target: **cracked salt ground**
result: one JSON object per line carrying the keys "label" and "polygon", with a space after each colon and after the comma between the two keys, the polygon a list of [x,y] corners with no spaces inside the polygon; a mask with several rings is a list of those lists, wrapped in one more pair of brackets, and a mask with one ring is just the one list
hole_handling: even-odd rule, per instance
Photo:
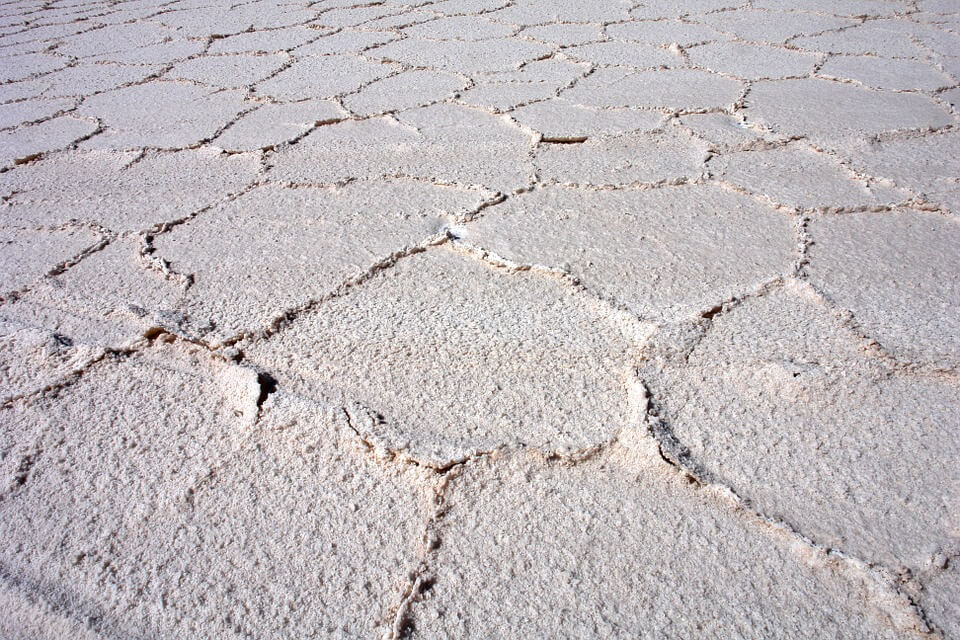
{"label": "cracked salt ground", "polygon": [[[170,153],[113,153],[101,151],[65,153],[24,165],[23,170],[0,174],[0,188],[11,195],[4,201],[4,223],[25,226],[56,226],[76,222],[96,224],[118,232],[145,231],[172,223],[243,189],[256,177],[260,162],[256,156],[240,154],[225,156],[215,149],[177,151]],[[183,189],[176,199],[170,198],[169,193]]]}
{"label": "cracked salt ground", "polygon": [[406,176],[440,183],[485,187],[494,191],[509,192],[526,187],[534,180],[532,164],[528,158],[532,140],[509,120],[477,110],[448,104],[398,112],[397,116],[345,121],[317,128],[293,146],[281,149],[267,161],[274,163],[266,175],[271,179],[300,184],[333,183],[365,177]]}
{"label": "cracked salt ground", "polygon": [[[902,371],[878,359],[865,356],[857,334],[839,323],[825,303],[793,281],[781,290],[743,303],[698,329],[703,335],[690,343],[657,345],[646,355],[651,363],[640,371],[655,401],[670,452],[687,466],[729,485],[762,512],[788,522],[827,547],[844,549],[868,561],[918,569],[941,549],[950,547],[959,523],[960,494],[955,469],[928,475],[941,454],[950,460],[960,454],[952,434],[960,407],[960,389],[953,375]],[[672,360],[659,355],[658,348],[683,354]]]}
{"label": "cracked salt ground", "polygon": [[[91,628],[99,637],[162,635],[166,637],[258,635],[270,627],[292,635],[364,635],[386,624],[391,606],[398,606],[406,573],[416,567],[421,532],[433,507],[432,477],[412,467],[379,465],[365,453],[336,411],[283,395],[256,406],[260,391],[253,371],[215,360],[203,349],[175,344],[143,346],[133,353],[110,356],[90,368],[76,384],[30,405],[16,403],[8,409],[2,443],[5,483],[0,501],[0,527],[5,549],[3,602],[17,612],[38,602],[54,610],[12,616],[0,624],[6,637],[47,636],[50,620],[65,616],[75,629]],[[242,611],[255,601],[259,614],[250,618]]]}
{"label": "cracked salt ground", "polygon": [[[648,445],[637,452],[617,445],[601,456],[570,466],[530,451],[501,452],[450,476],[439,518],[430,527],[436,548],[427,556],[425,576],[404,620],[415,638],[509,637],[515,634],[538,637],[810,637],[881,638],[910,637],[921,621],[883,611],[896,603],[896,595],[819,551],[801,547],[780,532],[765,526],[719,491],[692,487],[680,474],[667,470]],[[551,606],[543,606],[542,593],[551,593]],[[490,565],[503,568],[490,573]]]}
{"label": "cracked salt ground", "polygon": [[[687,185],[646,190],[589,192],[565,187],[547,187],[522,195],[492,209],[478,221],[464,227],[462,240],[511,262],[541,264],[557,270],[565,269],[586,287],[644,319],[660,322],[694,316],[792,270],[798,252],[791,234],[796,220],[745,197],[712,185],[701,187]],[[619,244],[617,238],[632,237],[631,244]]]}
{"label": "cracked salt ground", "polygon": [[12,0],[0,5],[0,596],[2,638],[382,637],[960,638],[958,579],[960,541],[958,281],[960,9],[952,0],[683,0],[675,3],[494,0],[211,2]]}
{"label": "cracked salt ground", "polygon": [[860,214],[817,220],[811,224],[810,282],[830,300],[850,311],[859,327],[897,358],[907,363],[923,363],[954,371],[960,362],[960,322],[954,302],[960,294],[960,282],[954,275],[960,268],[960,259],[956,250],[960,241],[960,230],[956,219],[930,213],[914,212],[908,218],[903,211],[873,214]]}
{"label": "cracked salt ground", "polygon": [[574,185],[614,186],[637,184],[676,184],[697,179],[709,155],[707,144],[686,133],[670,130],[662,133],[640,133],[590,139],[581,145],[553,145],[540,147],[535,157],[535,165],[542,182]]}
{"label": "cracked salt ground", "polygon": [[874,183],[847,170],[827,154],[817,152],[806,145],[795,143],[768,149],[761,148],[717,156],[708,165],[718,180],[727,181],[775,204],[798,210],[850,207],[863,208],[890,206],[910,200],[912,195],[909,191],[885,187],[882,182]]}
{"label": "cracked salt ground", "polygon": [[[380,182],[354,182],[339,188],[304,187],[292,190],[276,186],[261,186],[154,239],[155,254],[174,271],[189,278],[183,306],[191,316],[211,321],[215,334],[225,339],[241,333],[253,333],[283,318],[287,311],[310,305],[313,300],[334,294],[344,282],[368,269],[414,248],[438,241],[445,227],[482,206],[485,197],[480,192],[413,181],[388,181]],[[373,216],[372,209],[384,201],[392,202],[391,210]],[[224,266],[222,259],[225,247],[238,261]],[[229,236],[218,235],[219,229],[230,229]],[[295,287],[286,287],[292,280],[300,283]],[[251,216],[250,211],[271,212]],[[259,265],[252,273],[249,265]]]}
{"label": "cracked salt ground", "polygon": [[282,383],[345,405],[365,438],[384,449],[401,450],[413,458],[441,468],[475,454],[505,444],[523,443],[552,451],[586,450],[606,442],[642,418],[636,405],[637,383],[629,362],[644,334],[625,314],[612,313],[600,302],[577,290],[557,275],[487,265],[462,252],[439,247],[412,256],[302,317],[291,318],[289,326],[271,338],[240,345],[247,357],[274,372]]}

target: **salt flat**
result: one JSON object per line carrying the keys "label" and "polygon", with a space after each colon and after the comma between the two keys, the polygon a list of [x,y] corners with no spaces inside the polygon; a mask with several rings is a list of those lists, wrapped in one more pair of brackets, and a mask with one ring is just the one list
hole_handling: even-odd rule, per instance
{"label": "salt flat", "polygon": [[2,0],[0,21],[0,638],[960,638],[960,4],[955,0],[648,0],[172,1]]}

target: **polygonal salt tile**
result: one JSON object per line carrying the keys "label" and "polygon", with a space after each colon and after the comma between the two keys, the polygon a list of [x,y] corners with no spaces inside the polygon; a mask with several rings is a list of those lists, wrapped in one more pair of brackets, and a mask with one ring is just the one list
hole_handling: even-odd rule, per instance
{"label": "polygonal salt tile", "polygon": [[724,10],[734,9],[743,6],[738,0],[688,0],[667,4],[648,0],[644,2],[635,3],[629,14],[637,20],[650,20],[654,21],[668,19],[693,18],[701,14],[708,14]]}
{"label": "polygonal salt tile", "polygon": [[[890,131],[944,127],[955,121],[946,110],[931,99],[921,95],[878,91],[820,79],[790,79],[775,81],[760,81],[751,87],[743,113],[748,121],[772,128],[777,132],[789,135],[807,136],[826,146],[844,145],[853,137],[874,135]],[[848,107],[853,104],[857,105],[856,110]]]}
{"label": "polygonal salt tile", "polygon": [[714,176],[748,190],[775,203],[796,209],[845,208],[896,204],[910,199],[910,193],[860,179],[838,164],[837,160],[800,143],[766,150],[750,150],[720,155],[711,159],[708,167]]}
{"label": "polygonal salt tile", "polygon": [[958,16],[954,16],[955,20],[951,25],[941,28],[931,25],[914,25],[905,21],[900,22],[909,25],[909,34],[911,39],[919,43],[924,53],[933,53],[936,58],[952,57],[956,59],[956,54],[960,49],[960,34],[956,30]]}
{"label": "polygonal salt tile", "polygon": [[211,54],[236,53],[275,53],[283,51],[287,51],[306,44],[320,37],[323,33],[318,30],[300,26],[295,26],[287,28],[255,31],[213,40],[207,52]]}
{"label": "polygonal salt tile", "polygon": [[405,175],[445,183],[482,186],[490,190],[508,192],[525,186],[533,180],[533,169],[527,156],[531,139],[507,119],[462,107],[443,104],[399,113],[396,120],[385,118],[351,121],[320,127],[292,147],[280,150],[273,158],[273,166],[268,175],[273,179],[304,183],[333,183],[354,178]]}
{"label": "polygonal salt tile", "polygon": [[513,0],[441,0],[429,3],[428,8],[431,13],[440,13],[446,15],[459,15],[485,13],[494,11],[505,7],[511,4]]}
{"label": "polygonal salt tile", "polygon": [[923,58],[928,60],[932,59],[938,63],[949,59],[951,63],[944,62],[944,66],[949,66],[953,69],[957,68],[958,58],[956,54],[960,45],[960,33],[956,33],[960,25],[960,11],[936,24],[917,24],[910,31],[910,35],[922,48],[924,52]]}
{"label": "polygonal salt tile", "polygon": [[403,9],[399,7],[382,4],[380,5],[365,5],[337,7],[324,11],[317,16],[313,23],[320,26],[333,28],[354,27],[376,19],[401,13]]}
{"label": "polygonal salt tile", "polygon": [[960,14],[954,14],[949,24],[929,25],[912,23],[901,20],[900,22],[908,26],[911,39],[918,43],[923,51],[922,57],[926,58],[926,54],[931,53],[938,59],[948,57],[957,58],[957,53],[960,49],[960,33],[957,33],[957,28],[960,23]]}
{"label": "polygonal salt tile", "polygon": [[632,2],[625,0],[612,0],[601,5],[581,3],[572,3],[565,0],[516,0],[507,7],[485,14],[488,18],[510,24],[536,24],[589,22],[596,23],[613,22],[628,19]]}
{"label": "polygonal salt tile", "polygon": [[389,65],[373,62],[354,56],[333,55],[321,57],[305,57],[297,59],[293,65],[255,87],[256,94],[271,96],[279,100],[293,100],[327,98],[354,91],[365,84],[393,73],[396,69]]}
{"label": "polygonal salt tile", "polygon": [[752,129],[741,121],[723,113],[706,113],[704,114],[692,114],[684,116],[680,119],[680,123],[696,135],[709,141],[713,147],[725,150],[734,150],[753,145],[763,140],[777,140],[776,136],[765,134]]}
{"label": "polygonal salt tile", "polygon": [[651,68],[677,66],[683,65],[683,60],[678,53],[666,49],[648,45],[620,42],[601,42],[574,46],[563,49],[563,55],[574,59],[605,66],[622,66],[638,68]]}
{"label": "polygonal salt tile", "polygon": [[[222,361],[206,351],[181,344],[158,345],[95,365],[78,382],[56,394],[1,410],[5,428],[0,439],[5,496],[0,505],[0,534],[7,543],[0,552],[6,570],[29,579],[78,618],[89,609],[112,613],[86,622],[102,636],[191,637],[199,628],[216,635],[232,635],[239,628],[252,635],[365,635],[382,633],[423,550],[420,536],[433,509],[433,480],[425,471],[408,466],[380,464],[369,458],[338,413],[275,392],[258,408],[264,390],[253,371]],[[247,611],[239,623],[232,612]]]}
{"label": "polygonal salt tile", "polygon": [[369,50],[365,55],[387,61],[393,61],[420,67],[426,67],[467,74],[502,71],[516,69],[521,63],[545,57],[552,51],[547,46],[513,38],[494,39],[476,42],[437,41],[411,37],[400,41],[394,42]]}
{"label": "polygonal salt tile", "polygon": [[200,324],[211,321],[211,339],[227,339],[241,332],[262,330],[287,311],[334,292],[341,284],[406,247],[418,245],[443,232],[444,227],[481,205],[483,194],[450,187],[439,187],[415,181],[355,182],[340,188],[287,188],[272,186],[258,188],[154,239],[157,255],[168,262],[175,273],[190,274],[193,280],[185,298],[184,310]]}
{"label": "polygonal salt tile", "polygon": [[690,181],[704,174],[704,163],[708,157],[707,145],[684,131],[672,127],[661,133],[643,133],[623,134],[613,137],[598,137],[579,144],[562,144],[540,145],[535,156],[535,165],[542,180],[564,184],[607,186],[638,184],[650,185]]}
{"label": "polygonal salt tile", "polygon": [[280,69],[290,60],[289,56],[280,54],[268,55],[228,55],[202,56],[176,64],[165,76],[169,78],[189,80],[209,85],[225,87],[243,87],[260,82]]}
{"label": "polygonal salt tile", "polygon": [[603,34],[599,26],[587,24],[553,24],[523,28],[522,35],[547,43],[551,43],[561,46],[567,46],[595,41],[603,39]]}
{"label": "polygonal salt tile", "polygon": [[812,72],[820,56],[781,48],[730,42],[717,42],[694,47],[686,51],[691,64],[697,67],[746,79],[776,78],[795,76],[804,76]]}
{"label": "polygonal salt tile", "polygon": [[148,64],[156,64],[165,65],[197,55],[203,52],[205,48],[204,43],[198,41],[182,40],[177,40],[169,42],[162,42],[142,47],[111,52],[88,57],[85,61],[96,62],[106,62],[135,65]]}
{"label": "polygonal salt tile", "polygon": [[14,56],[4,59],[4,63],[0,69],[0,82],[4,83],[28,79],[32,77],[49,73],[68,66],[69,59],[64,57],[40,53]]}
{"label": "polygonal salt tile", "polygon": [[85,229],[53,230],[31,230],[0,227],[0,245],[3,249],[0,253],[0,296],[12,291],[28,285],[52,271],[59,265],[77,256],[102,240],[101,236],[93,231]]}
{"label": "polygonal salt tile", "polygon": [[960,87],[939,93],[938,97],[952,107],[955,113],[960,111]]}
{"label": "polygonal salt tile", "polygon": [[72,340],[55,332],[9,320],[0,316],[0,400],[0,404],[5,404],[15,397],[40,391],[53,385],[82,369],[91,362],[103,356],[103,348],[81,344],[74,344]]}
{"label": "polygonal salt tile", "polygon": [[109,90],[125,85],[140,82],[161,70],[161,66],[132,66],[107,63],[99,64],[80,64],[45,76],[44,81],[50,85],[43,95],[50,97],[82,97]]}
{"label": "polygonal salt tile", "polygon": [[[47,8],[42,14],[26,15],[18,16],[22,19],[17,25],[8,27],[0,41],[0,45],[7,49],[18,49],[15,45],[34,44],[41,44],[48,48],[53,41],[86,31],[90,29],[90,25],[81,21],[65,24],[53,17],[53,10]],[[54,22],[56,24],[44,24],[45,18]]]}
{"label": "polygonal salt tile", "polygon": [[506,37],[512,35],[514,30],[512,27],[478,16],[451,16],[420,23],[403,29],[404,33],[413,36],[431,40],[442,40],[475,41]]}
{"label": "polygonal salt tile", "polygon": [[332,101],[322,100],[306,100],[298,102],[275,104],[269,103],[259,106],[255,110],[240,117],[237,121],[211,142],[215,146],[232,151],[252,151],[271,148],[299,137],[315,126],[332,123],[343,119],[348,115]]}
{"label": "polygonal salt tile", "polygon": [[960,269],[960,254],[956,250],[960,237],[960,225],[956,218],[930,213],[904,211],[900,212],[851,214],[814,219],[810,226],[811,244],[808,271],[811,282],[836,304],[851,311],[860,329],[900,360],[953,368],[960,366],[960,318],[955,310],[960,299],[960,284],[956,276]]}
{"label": "polygonal salt tile", "polygon": [[874,56],[837,56],[829,59],[818,71],[819,75],[830,77],[851,79],[863,84],[882,89],[931,91],[956,85],[955,81],[935,68],[923,62],[915,60],[881,58]]}
{"label": "polygonal salt tile", "polygon": [[955,546],[951,554],[943,553],[936,554],[931,558],[938,564],[932,567],[927,567],[925,572],[927,575],[923,581],[923,589],[919,597],[920,603],[928,619],[945,633],[946,637],[954,637],[960,634],[960,617],[957,613],[954,605],[960,598],[960,565],[957,564]]}
{"label": "polygonal salt tile", "polygon": [[67,116],[62,116],[0,133],[0,165],[21,164],[48,152],[65,149],[84,138],[94,133],[97,129],[96,123],[90,119]]}
{"label": "polygonal salt tile", "polygon": [[319,12],[324,12],[339,8],[345,8],[358,7],[352,0],[325,0],[322,7],[317,8]]}
{"label": "polygonal salt tile", "polygon": [[72,108],[75,104],[75,100],[61,99],[53,100],[41,99],[39,100],[28,100],[0,105],[0,129],[12,128],[24,124],[47,119],[64,110]]}
{"label": "polygonal salt tile", "polygon": [[0,634],[8,638],[27,637],[68,637],[78,640],[98,640],[100,634],[89,627],[87,623],[64,612],[46,602],[38,600],[31,592],[22,585],[3,584],[0,588],[0,603],[6,615],[0,620]]}
{"label": "polygonal salt tile", "polygon": [[382,36],[386,36],[388,41],[402,38],[397,31],[412,25],[436,19],[438,13],[432,7],[430,12],[410,9],[398,14],[387,16],[366,22],[361,26],[365,33],[378,33]]}
{"label": "polygonal salt tile", "polygon": [[563,98],[584,106],[607,107],[641,107],[688,111],[731,107],[742,91],[741,82],[704,71],[687,69],[673,69],[636,72],[603,67],[561,94]]}
{"label": "polygonal salt tile", "polygon": [[299,47],[293,52],[297,56],[313,56],[339,54],[358,54],[379,45],[394,41],[400,37],[395,34],[386,32],[364,31],[351,30],[347,29],[328,34],[322,34],[320,38]]}
{"label": "polygonal salt tile", "polygon": [[869,141],[844,149],[843,154],[853,167],[868,174],[889,179],[899,186],[919,193],[927,199],[960,216],[960,136],[955,131],[946,133],[879,141]]}
{"label": "polygonal salt tile", "polygon": [[165,42],[178,35],[174,30],[149,22],[137,22],[129,24],[114,25],[77,34],[64,39],[57,47],[57,52],[66,56],[81,57],[100,55],[112,52],[126,51]]}
{"label": "polygonal salt tile", "polygon": [[479,84],[459,94],[458,99],[467,104],[480,106],[501,112],[509,111],[521,105],[525,105],[552,98],[557,92],[557,87],[547,83],[524,83],[505,82],[501,83],[489,83]]}
{"label": "polygonal salt tile", "polygon": [[51,331],[74,343],[123,350],[140,339],[146,330],[157,326],[195,336],[199,333],[176,308],[183,291],[183,282],[154,268],[141,255],[140,238],[128,237],[115,240],[103,249],[91,253],[62,273],[39,280],[15,300],[3,306],[2,316],[12,322]]}
{"label": "polygonal salt tile", "polygon": [[84,148],[134,148],[141,147],[180,148],[190,146],[209,138],[236,117],[244,107],[244,93],[240,91],[219,91],[180,83],[155,81],[150,83],[102,93],[85,100],[76,113],[96,117],[104,122],[108,130],[86,143]]}
{"label": "polygonal salt tile", "polygon": [[950,0],[921,0],[918,5],[922,12],[927,12],[945,14],[956,14],[957,10],[955,4]]}
{"label": "polygonal salt tile", "polygon": [[931,56],[929,61],[935,64],[940,69],[956,80],[960,77],[960,56]]}
{"label": "polygonal salt tile", "polygon": [[943,14],[922,12],[915,15],[914,20],[919,23],[926,24],[945,31],[955,30],[960,23],[960,13],[955,13]]}
{"label": "polygonal salt tile", "polygon": [[156,5],[149,2],[141,2],[138,4],[132,2],[123,4],[124,8],[115,8],[120,6],[116,4],[114,9],[107,9],[102,6],[92,5],[88,9],[89,17],[95,18],[95,23],[106,25],[112,25],[129,24],[136,21],[142,21],[149,18],[157,13]]}
{"label": "polygonal salt tile", "polygon": [[448,98],[468,84],[465,79],[452,74],[427,70],[413,70],[375,81],[367,85],[357,93],[343,97],[343,105],[356,114],[366,115],[396,111],[425,105]]}
{"label": "polygonal salt tile", "polygon": [[154,20],[177,30],[180,36],[204,38],[211,36],[228,36],[256,30],[266,27],[275,28],[290,26],[304,23],[317,16],[315,11],[292,5],[285,5],[270,1],[257,1],[242,4],[215,6],[204,5],[188,7],[181,10],[164,11],[156,16]]}
{"label": "polygonal salt tile", "polygon": [[[957,473],[943,468],[942,461],[960,455],[955,426],[960,404],[960,388],[953,379],[892,371],[881,360],[867,356],[853,334],[837,326],[837,318],[799,283],[788,283],[787,288],[745,302],[715,318],[694,348],[662,361],[653,353],[650,365],[641,371],[659,418],[675,439],[672,453],[714,480],[729,486],[765,516],[782,521],[825,548],[841,550],[866,562],[917,569],[930,555],[956,540],[960,495]],[[872,229],[862,229],[854,249],[844,246],[844,255],[861,254],[860,243],[871,244]],[[881,267],[882,260],[870,257],[870,267]]]}
{"label": "polygonal salt tile", "polygon": [[247,358],[269,368],[282,383],[348,406],[354,426],[367,440],[440,467],[501,445],[522,443],[548,450],[584,449],[600,444],[643,418],[630,362],[645,329],[636,322],[551,275],[496,268],[469,255],[441,247],[405,258],[361,285],[327,301],[266,341],[243,344]]}
{"label": "polygonal salt tile", "polygon": [[794,37],[813,34],[858,24],[855,20],[813,13],[769,11],[740,9],[736,11],[731,11],[711,13],[695,18],[696,22],[705,24],[720,32],[731,34],[747,41],[766,43],[782,43]]}
{"label": "polygonal salt tile", "polygon": [[7,224],[56,226],[71,221],[94,223],[118,232],[142,231],[186,217],[203,207],[240,190],[251,182],[259,169],[259,159],[253,155],[226,155],[213,148],[146,155],[138,160],[136,154],[99,151],[61,154],[25,165],[0,175],[1,188],[14,192],[0,208],[0,221]]}
{"label": "polygonal salt tile", "polygon": [[[392,621],[392,613],[404,597],[405,582],[424,552],[423,532],[433,511],[435,474],[409,465],[389,465],[376,462],[339,415],[280,393],[270,396],[258,426],[264,434],[247,453],[238,455],[195,491],[191,499],[194,505],[189,532],[164,549],[165,540],[157,540],[156,551],[167,550],[172,575],[184,575],[183,597],[172,603],[168,626],[174,628],[190,626],[183,621],[203,616],[203,626],[229,634],[234,622],[225,611],[249,607],[253,613],[244,617],[244,628],[252,635],[302,635],[383,636]],[[237,585],[235,589],[222,589],[223,584]]]}
{"label": "polygonal salt tile", "polygon": [[791,269],[797,253],[793,219],[745,197],[711,185],[690,185],[649,190],[587,192],[577,189],[550,187],[519,195],[485,211],[481,218],[456,230],[464,241],[515,263],[536,264],[565,269],[589,289],[655,323],[694,316]]}
{"label": "polygonal salt tile", "polygon": [[596,136],[614,135],[636,131],[648,131],[662,126],[665,116],[657,111],[626,109],[599,109],[580,106],[563,99],[552,99],[518,108],[510,115],[520,124],[538,132],[547,140],[573,141]]}
{"label": "polygonal salt tile", "polygon": [[914,58],[924,55],[924,51],[916,42],[918,32],[929,32],[927,27],[905,20],[896,19],[892,20],[871,20],[852,28],[792,39],[791,44],[802,49],[838,54],[867,54],[894,57]]}
{"label": "polygonal salt tile", "polygon": [[[908,12],[911,8],[910,4],[901,0],[848,0],[842,3],[836,3],[829,0],[807,0],[802,4],[802,9],[809,12],[824,13],[847,17],[882,16],[896,13],[901,14]],[[753,0],[752,6],[759,9],[796,10],[798,6],[796,0]]]}
{"label": "polygonal salt tile", "polygon": [[107,12],[108,8],[96,3],[77,3],[72,5],[68,2],[62,4],[58,3],[54,6],[48,6],[43,9],[30,11],[30,24],[35,25],[32,30],[43,31],[47,29],[58,30],[61,35],[74,31],[85,31],[91,28],[89,22],[98,23],[93,18],[97,18]]}
{"label": "polygonal salt tile", "polygon": [[10,82],[2,85],[2,95],[0,95],[0,99],[5,104],[11,103],[15,101],[36,98],[42,96],[43,92],[50,88],[50,83],[41,78],[36,80],[29,80]]}
{"label": "polygonal salt tile", "polygon": [[688,22],[653,20],[634,21],[608,25],[605,29],[607,35],[615,39],[663,46],[674,44],[684,47],[716,40],[726,39],[726,37],[707,26]]}
{"label": "polygonal salt tile", "polygon": [[698,489],[660,463],[655,453],[637,454],[618,448],[575,465],[557,463],[535,451],[504,452],[474,462],[454,472],[445,496],[443,516],[431,531],[436,547],[428,557],[427,589],[416,595],[407,613],[407,627],[412,638],[497,637],[598,637],[622,639],[644,637],[790,637],[905,638],[923,624],[906,604],[885,593],[871,600],[876,588],[849,568],[807,549],[749,516],[716,490]]}
{"label": "polygonal salt tile", "polygon": [[[38,41],[13,44],[4,46],[0,37],[0,58],[7,62],[21,56],[25,58],[38,55],[49,54],[53,52],[53,46],[55,43],[47,41]],[[64,59],[63,63],[69,63],[69,59]],[[45,72],[40,72],[38,76],[42,75]]]}
{"label": "polygonal salt tile", "polygon": [[5,41],[9,42],[9,38],[16,38],[17,33],[10,36],[0,37],[0,55],[6,58],[11,58],[17,56],[24,56],[48,53],[50,52],[52,43],[48,41],[37,41],[15,42],[5,45]]}
{"label": "polygonal salt tile", "polygon": [[530,83],[534,82],[550,84],[558,88],[567,85],[586,74],[590,69],[589,64],[556,58],[541,59],[523,63],[519,70],[501,71],[474,76],[477,83]]}

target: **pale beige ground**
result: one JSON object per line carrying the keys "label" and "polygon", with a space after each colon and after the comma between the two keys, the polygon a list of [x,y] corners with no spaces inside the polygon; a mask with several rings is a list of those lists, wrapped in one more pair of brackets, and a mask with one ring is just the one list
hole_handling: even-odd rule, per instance
{"label": "pale beige ground", "polygon": [[448,0],[0,1],[0,639],[107,638],[960,638],[960,4],[955,0]]}

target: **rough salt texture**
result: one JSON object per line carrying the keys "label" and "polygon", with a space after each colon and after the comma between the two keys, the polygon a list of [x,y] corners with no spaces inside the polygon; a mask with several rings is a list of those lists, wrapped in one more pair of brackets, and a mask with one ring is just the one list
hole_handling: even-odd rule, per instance
{"label": "rough salt texture", "polygon": [[329,184],[357,178],[406,176],[448,184],[485,187],[497,191],[509,192],[528,186],[534,179],[528,152],[532,142],[530,137],[506,119],[477,110],[449,104],[400,111],[395,117],[379,117],[362,120],[350,120],[317,128],[295,145],[280,150],[268,160],[273,165],[267,174],[270,179],[303,184]]}
{"label": "rough salt texture", "polygon": [[6,402],[13,398],[39,391],[54,385],[62,379],[81,370],[105,352],[102,348],[85,344],[74,345],[72,340],[58,333],[13,322],[9,322],[4,319],[0,325],[0,350],[5,364],[0,373],[3,389],[3,396],[0,401]]}
{"label": "rough salt texture", "polygon": [[960,270],[960,255],[956,250],[960,237],[958,219],[932,213],[883,212],[855,214],[817,220],[811,223],[810,282],[832,301],[850,311],[861,329],[897,357],[908,362],[925,362],[953,369],[960,364],[960,323],[954,302],[960,295],[960,281],[950,275]]}
{"label": "rough salt texture", "polygon": [[709,165],[715,177],[777,204],[798,210],[817,209],[844,209],[895,205],[910,199],[911,192],[891,188],[884,184],[859,175],[840,165],[836,159],[802,144],[791,144],[770,149],[762,148],[716,156]]}
{"label": "rough salt texture", "polygon": [[[612,449],[609,454],[569,467],[533,452],[502,453],[480,461],[451,478],[441,514],[432,531],[435,549],[429,557],[430,577],[405,623],[414,638],[505,637],[515,634],[538,637],[807,637],[882,638],[909,637],[909,622],[896,630],[883,612],[863,608],[858,600],[868,588],[838,564],[805,550],[792,548],[789,538],[763,529],[750,515],[731,508],[730,500],[716,492],[692,487],[680,475],[664,468],[654,452]],[[550,606],[543,606],[542,592],[554,596]],[[792,622],[784,625],[783,616],[789,610]]]}
{"label": "rough salt texture", "polygon": [[[546,187],[510,200],[462,230],[463,242],[484,248],[513,263],[538,264],[565,270],[590,289],[623,306],[641,317],[659,322],[693,316],[791,270],[796,257],[796,245],[790,237],[795,220],[747,197],[716,187],[697,187],[690,185],[647,190],[588,192],[572,188]],[[620,243],[622,238],[631,238],[631,243]]]}
{"label": "rough salt texture", "polygon": [[[74,386],[34,403],[14,403],[4,410],[3,479],[0,526],[5,542],[4,582],[14,606],[24,607],[37,600],[107,637],[124,635],[182,637],[194,634],[370,634],[389,620],[389,606],[398,604],[407,572],[415,566],[421,543],[416,538],[432,509],[431,479],[415,468],[380,468],[357,443],[339,413],[281,394],[259,407],[261,390],[254,371],[218,361],[202,348],[160,344],[128,356],[112,356],[91,367]],[[57,628],[36,613],[28,619],[45,636]],[[255,600],[258,616],[237,615]]]}
{"label": "rough salt texture", "polygon": [[[41,159],[14,171],[0,175],[0,187],[11,194],[2,206],[4,222],[20,225],[62,225],[70,223],[92,223],[117,232],[135,232],[174,222],[241,190],[255,178],[259,165],[257,156],[240,154],[227,156],[214,148],[141,155],[133,153],[122,154],[100,151],[66,153]],[[177,191],[177,198],[171,199],[170,193]]]}
{"label": "rough salt texture", "polygon": [[580,144],[561,144],[542,146],[536,153],[535,164],[542,182],[574,185],[616,186],[621,185],[680,183],[699,178],[708,157],[707,145],[687,134],[670,129],[662,133],[625,134],[612,137],[598,137]]}
{"label": "rough salt texture", "polygon": [[729,486],[763,513],[784,520],[826,546],[846,550],[868,561],[918,569],[955,539],[960,493],[956,469],[930,474],[942,455],[950,460],[960,454],[960,446],[952,436],[960,409],[960,389],[954,376],[908,373],[862,353],[863,347],[855,333],[840,325],[824,302],[798,284],[761,298],[748,300],[713,320],[693,347],[673,358],[660,355],[677,349],[666,336],[663,345],[651,346],[649,372],[645,374],[663,428],[685,448],[680,458]]}
{"label": "rough salt texture", "polygon": [[589,449],[642,420],[636,405],[637,382],[630,364],[643,333],[625,314],[611,313],[603,304],[582,295],[558,278],[486,264],[460,252],[438,248],[417,254],[327,303],[271,338],[242,345],[249,356],[277,373],[283,383],[307,389],[350,407],[357,428],[382,447],[404,451],[437,467],[507,443],[521,443],[558,451]]}
{"label": "rough salt texture", "polygon": [[[276,186],[263,186],[215,208],[155,239],[156,252],[172,271],[188,279],[182,307],[192,316],[202,317],[217,335],[228,338],[244,330],[254,333],[289,310],[334,293],[341,284],[406,247],[419,246],[442,234],[445,227],[482,205],[482,194],[460,188],[439,186],[413,181],[388,181],[371,183],[352,183],[343,187],[286,189]],[[224,247],[239,259],[232,266],[223,264]],[[391,202],[391,208],[374,215],[373,211],[382,202]],[[229,228],[232,234],[224,238],[218,230]]]}
{"label": "rough salt texture", "polygon": [[955,119],[931,97],[917,93],[879,91],[852,84],[840,83],[818,78],[804,78],[759,82],[752,86],[744,113],[747,121],[787,135],[807,137],[818,144],[830,147],[841,145],[850,141],[900,131],[920,131],[933,128],[942,128],[955,123]]}
{"label": "rough salt texture", "polygon": [[958,638],[960,307],[960,8],[954,0],[638,0],[198,1],[12,0],[0,5],[0,601],[0,638],[365,637]]}
{"label": "rough salt texture", "polygon": [[888,180],[894,185],[912,192],[916,197],[944,211],[957,215],[960,211],[960,166],[956,156],[960,151],[960,138],[954,130],[937,135],[896,138],[881,141],[869,140],[861,142],[856,148],[843,154],[852,169]]}
{"label": "rough salt texture", "polygon": [[0,245],[3,249],[0,259],[2,274],[0,278],[0,291],[3,291],[6,298],[15,297],[8,293],[27,286],[47,275],[51,275],[62,269],[68,263],[82,255],[85,251],[96,245],[100,237],[95,231],[81,228],[52,231],[10,228],[0,229]]}

